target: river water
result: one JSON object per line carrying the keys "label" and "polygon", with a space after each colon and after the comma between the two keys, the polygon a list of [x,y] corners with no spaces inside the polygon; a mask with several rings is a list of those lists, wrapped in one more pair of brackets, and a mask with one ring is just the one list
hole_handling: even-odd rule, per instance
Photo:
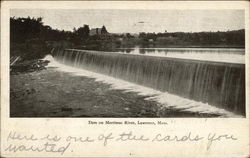
{"label": "river water", "polygon": [[122,53],[136,55],[156,56],[161,57],[177,58],[188,59],[196,60],[209,61],[213,61],[231,63],[245,63],[245,49],[237,48],[145,48],[136,47],[132,48],[120,48],[116,50],[118,53]]}

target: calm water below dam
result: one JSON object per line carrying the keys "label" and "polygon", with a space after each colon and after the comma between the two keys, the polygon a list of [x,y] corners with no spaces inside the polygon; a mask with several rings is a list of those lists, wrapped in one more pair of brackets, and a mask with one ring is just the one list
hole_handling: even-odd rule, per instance
{"label": "calm water below dam", "polygon": [[[54,59],[63,64],[91,71],[103,74],[148,87],[175,95],[211,105],[245,115],[245,75],[244,52],[242,49],[230,49],[226,55],[226,49],[203,49],[199,48],[181,49],[182,48],[172,49],[167,48],[165,49],[153,49],[155,50],[146,49],[144,54],[136,52],[139,49],[135,49],[129,53],[125,53],[121,52],[117,53],[112,52],[92,51],[71,49],[61,50],[55,50],[53,53]],[[195,60],[186,59],[190,54],[190,58]],[[196,58],[192,58],[192,56],[196,56]],[[201,61],[197,59],[201,57]],[[227,60],[228,57],[231,61]],[[182,57],[185,59],[180,59]]]}

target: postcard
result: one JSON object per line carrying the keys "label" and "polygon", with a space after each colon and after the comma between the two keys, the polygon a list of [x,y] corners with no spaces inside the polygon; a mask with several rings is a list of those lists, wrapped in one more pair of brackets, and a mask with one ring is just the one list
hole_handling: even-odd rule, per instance
{"label": "postcard", "polygon": [[3,1],[1,12],[1,157],[249,157],[249,14],[249,2],[245,1],[204,1],[50,1]]}

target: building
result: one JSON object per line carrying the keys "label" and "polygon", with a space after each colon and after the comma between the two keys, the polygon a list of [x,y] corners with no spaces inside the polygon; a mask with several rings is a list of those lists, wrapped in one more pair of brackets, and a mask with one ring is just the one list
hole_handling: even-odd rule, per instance
{"label": "building", "polygon": [[108,33],[104,25],[102,28],[94,28],[90,30],[89,35],[91,36],[98,35],[107,34]]}
{"label": "building", "polygon": [[101,30],[103,29],[100,28],[94,28],[90,30],[89,34],[90,36],[97,35],[101,34]]}
{"label": "building", "polygon": [[154,42],[154,39],[148,39],[148,42]]}
{"label": "building", "polygon": [[157,37],[156,41],[173,41],[177,40],[177,38],[172,36],[168,36],[166,37]]}

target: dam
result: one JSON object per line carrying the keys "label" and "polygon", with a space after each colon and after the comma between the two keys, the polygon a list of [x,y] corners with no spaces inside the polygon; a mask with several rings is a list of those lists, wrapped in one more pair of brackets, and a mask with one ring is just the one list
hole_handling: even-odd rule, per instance
{"label": "dam", "polygon": [[200,60],[184,59],[172,57],[152,56],[135,54],[95,51],[71,49],[58,49],[53,51],[53,56],[55,60],[63,64],[103,74],[148,87],[164,92],[166,92],[197,101],[215,106],[238,114],[245,115],[245,64],[238,62],[234,63],[230,62],[208,61]]}

